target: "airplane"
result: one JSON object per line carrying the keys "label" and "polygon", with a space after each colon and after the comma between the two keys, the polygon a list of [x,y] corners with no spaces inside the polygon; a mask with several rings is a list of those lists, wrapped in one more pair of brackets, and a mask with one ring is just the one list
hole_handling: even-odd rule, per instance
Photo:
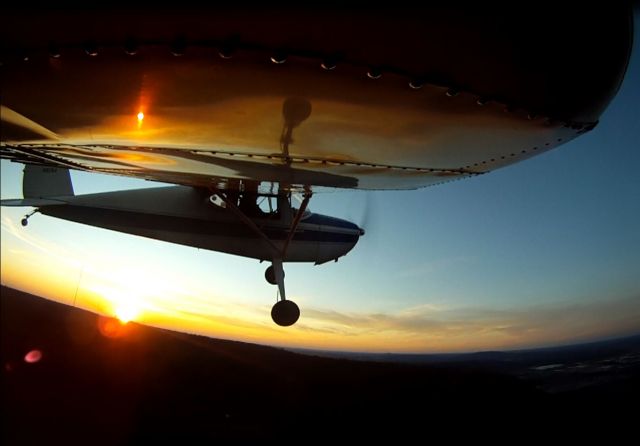
{"label": "airplane", "polygon": [[[313,194],[321,189],[406,190],[477,176],[548,151],[592,130],[621,85],[630,56],[634,18],[630,2],[610,2],[606,4],[554,5],[554,9],[485,4],[462,10],[444,7],[344,9],[256,8],[247,11],[229,6],[173,11],[169,9],[8,11],[2,25],[2,80],[0,157],[24,164],[23,199],[2,200],[2,206],[26,206],[36,208],[21,221],[25,227],[34,213],[141,236],[270,262],[265,279],[278,288],[279,300],[272,308],[272,319],[280,326],[293,326],[301,315],[297,305],[286,298],[283,263],[336,261],[353,249],[366,231],[353,223],[307,210]],[[69,170],[111,174],[173,184],[155,188],[75,196]],[[294,197],[303,195],[298,208],[294,206]]]}

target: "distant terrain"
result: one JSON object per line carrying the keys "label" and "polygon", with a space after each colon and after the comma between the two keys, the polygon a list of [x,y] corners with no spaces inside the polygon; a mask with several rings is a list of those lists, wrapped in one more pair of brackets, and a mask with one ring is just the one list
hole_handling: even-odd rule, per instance
{"label": "distant terrain", "polygon": [[621,338],[566,346],[514,351],[492,351],[472,353],[448,354],[401,354],[383,353],[321,352],[296,348],[294,351],[323,357],[340,358],[373,362],[390,362],[438,367],[457,367],[514,376],[523,381],[531,383],[548,393],[590,397],[596,394],[612,399],[620,398],[625,399],[624,393],[631,389],[630,385],[639,383],[640,367],[640,335]]}
{"label": "distant terrain", "polygon": [[[301,443],[352,440],[405,440],[445,435],[450,439],[483,436],[510,438],[506,427],[513,428],[530,438],[558,429],[586,433],[606,426],[612,436],[633,433],[640,392],[640,336],[585,345],[518,352],[492,352],[462,355],[385,355],[300,352],[184,334],[130,323],[123,326],[110,319],[3,287],[0,294],[2,383],[2,444],[134,444],[149,443],[210,444],[218,440],[229,441],[274,440]],[[42,355],[34,363],[25,362],[25,355],[36,348]]]}

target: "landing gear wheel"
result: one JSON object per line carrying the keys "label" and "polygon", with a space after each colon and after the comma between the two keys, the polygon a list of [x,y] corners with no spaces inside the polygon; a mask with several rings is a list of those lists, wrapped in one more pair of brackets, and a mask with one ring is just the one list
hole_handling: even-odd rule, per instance
{"label": "landing gear wheel", "polygon": [[293,325],[298,319],[300,315],[300,311],[298,306],[293,301],[287,300],[278,301],[272,308],[271,313],[273,321],[278,325],[285,327]]}
{"label": "landing gear wheel", "polygon": [[28,220],[27,218],[23,218],[21,221],[21,225],[24,227],[26,227],[28,224]]}
{"label": "landing gear wheel", "polygon": [[[277,282],[275,276],[275,272],[273,266],[269,266],[265,271],[265,278],[267,282],[273,285],[277,285]],[[283,278],[284,276],[284,270],[283,272]]]}

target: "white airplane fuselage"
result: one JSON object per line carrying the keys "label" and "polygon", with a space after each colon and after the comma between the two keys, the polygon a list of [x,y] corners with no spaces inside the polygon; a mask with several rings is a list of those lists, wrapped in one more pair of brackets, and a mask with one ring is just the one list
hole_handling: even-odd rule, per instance
{"label": "white airplane fuselage", "polygon": [[[271,260],[273,256],[270,246],[226,208],[211,203],[209,194],[194,188],[182,186],[171,186],[154,188],[102,193],[55,198],[65,203],[39,207],[39,212],[46,215],[93,226],[179,244],[263,260]],[[346,254],[354,247],[363,231],[356,225],[347,221],[318,214],[306,213],[299,225],[283,260],[289,262],[313,262],[318,264],[337,259]],[[251,216],[252,221],[272,240],[275,245],[281,248],[287,239],[290,225],[279,213]]]}

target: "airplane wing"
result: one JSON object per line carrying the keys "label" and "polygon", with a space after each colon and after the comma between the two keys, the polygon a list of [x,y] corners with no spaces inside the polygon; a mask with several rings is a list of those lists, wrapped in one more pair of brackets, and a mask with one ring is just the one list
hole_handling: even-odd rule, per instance
{"label": "airplane wing", "polygon": [[20,162],[44,164],[200,187],[233,187],[239,180],[297,185],[360,189],[413,189],[484,173],[542,153],[591,130],[620,85],[629,57],[632,32],[630,7],[614,1],[605,8],[582,5],[579,15],[569,8],[556,8],[553,14],[521,14],[519,10],[476,10],[465,13],[450,10],[396,11],[389,17],[385,11],[247,12],[234,11],[172,14],[160,11],[141,18],[135,13],[124,14],[36,16],[17,13],[3,25],[2,135],[0,157]]}

